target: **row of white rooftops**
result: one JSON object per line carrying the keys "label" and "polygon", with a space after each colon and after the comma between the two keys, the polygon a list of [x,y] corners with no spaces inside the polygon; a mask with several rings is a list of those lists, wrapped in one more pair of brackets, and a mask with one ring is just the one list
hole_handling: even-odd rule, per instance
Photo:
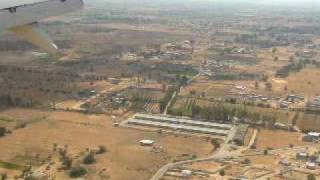
{"label": "row of white rooftops", "polygon": [[171,117],[159,115],[137,114],[130,118],[128,122],[130,124],[131,124],[156,127],[172,129],[178,130],[195,132],[207,134],[211,134],[225,136],[229,133],[229,131],[232,127],[232,125],[226,124],[215,123],[200,121],[192,120],[187,118],[175,117]]}
{"label": "row of white rooftops", "polygon": [[169,122],[177,124],[185,124],[197,126],[202,126],[215,128],[220,129],[230,130],[232,127],[232,125],[230,124],[226,124],[209,122],[200,120],[193,120],[186,117],[173,117],[158,115],[141,114],[137,114],[133,116],[135,117],[133,118],[138,119],[149,120],[154,121]]}

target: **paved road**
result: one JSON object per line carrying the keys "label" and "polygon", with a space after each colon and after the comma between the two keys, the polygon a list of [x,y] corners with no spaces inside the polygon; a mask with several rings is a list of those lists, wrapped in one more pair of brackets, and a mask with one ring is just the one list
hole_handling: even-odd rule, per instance
{"label": "paved road", "polygon": [[227,143],[232,140],[237,130],[237,126],[233,126],[229,133],[228,137],[226,138],[224,143],[222,144],[220,149],[215,153],[214,154],[207,157],[195,159],[193,160],[179,161],[181,162],[171,163],[167,164],[158,170],[156,173],[150,180],[158,180],[162,178],[168,170],[169,170],[174,167],[185,164],[197,162],[206,161],[215,160],[231,156],[232,155],[237,153],[238,154],[242,152],[243,151],[242,149],[237,151],[229,152],[230,144]]}
{"label": "paved road", "polygon": [[[162,178],[165,174],[167,171],[176,166],[177,166],[194,162],[208,161],[212,160],[216,160],[230,157],[234,158],[244,156],[243,152],[247,150],[251,147],[252,143],[256,137],[257,133],[257,131],[254,132],[253,136],[250,141],[249,145],[246,147],[241,148],[235,151],[229,151],[231,145],[227,143],[233,138],[233,137],[236,131],[235,127],[230,133],[225,142],[217,152],[209,157],[201,158],[194,160],[183,161],[175,163],[170,163],[162,167],[150,180],[158,180]],[[271,150],[270,149],[269,154],[273,154],[280,153],[283,151],[288,150],[303,150],[308,147],[310,147],[310,145],[305,145],[307,146],[298,146],[291,148],[290,147],[282,148]],[[261,150],[262,151],[256,151],[251,155],[255,154],[256,155],[261,155],[265,153]],[[273,173],[267,176],[268,177],[273,175],[276,173]],[[317,147],[319,146],[315,145],[313,145]]]}

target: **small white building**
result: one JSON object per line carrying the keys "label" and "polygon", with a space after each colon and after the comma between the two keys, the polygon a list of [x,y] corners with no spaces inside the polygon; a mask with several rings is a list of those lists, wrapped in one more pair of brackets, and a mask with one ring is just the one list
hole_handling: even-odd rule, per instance
{"label": "small white building", "polygon": [[320,137],[320,133],[314,132],[309,132],[308,135],[310,136],[318,139]]}
{"label": "small white building", "polygon": [[151,146],[155,143],[154,142],[153,140],[146,140],[148,139],[139,141],[140,145],[143,146]]}
{"label": "small white building", "polygon": [[312,162],[307,162],[306,164],[306,168],[311,170],[315,170],[317,166],[316,163]]}
{"label": "small white building", "polygon": [[182,170],[181,172],[183,177],[190,177],[192,175],[192,171],[188,170]]}
{"label": "small white building", "polygon": [[246,88],[246,86],[241,85],[237,85],[234,87],[238,90],[245,90]]}
{"label": "small white building", "polygon": [[284,165],[285,166],[290,166],[291,164],[291,163],[288,159],[284,158],[285,159],[280,160],[280,164]]}
{"label": "small white building", "polygon": [[308,134],[303,137],[303,141],[312,142],[312,141],[320,139],[320,133],[314,132],[309,132]]}
{"label": "small white building", "polygon": [[300,152],[296,154],[296,159],[302,161],[307,161],[309,156],[310,155],[306,152]]}

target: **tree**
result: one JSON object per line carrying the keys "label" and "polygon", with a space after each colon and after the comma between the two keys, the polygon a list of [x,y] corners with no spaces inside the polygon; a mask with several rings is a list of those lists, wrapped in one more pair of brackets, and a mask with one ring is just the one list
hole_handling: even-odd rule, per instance
{"label": "tree", "polygon": [[279,59],[280,58],[276,56],[275,58],[274,56],[274,61],[278,61]]}
{"label": "tree", "polygon": [[181,81],[180,85],[185,86],[183,85],[187,85],[188,79],[186,76],[183,76],[181,80]]}
{"label": "tree", "polygon": [[6,132],[6,128],[4,127],[0,127],[0,137],[4,136]]}
{"label": "tree", "polygon": [[106,152],[107,151],[106,147],[101,145],[100,147],[99,145],[99,148],[97,152],[95,153],[98,154],[102,154]]}
{"label": "tree", "polygon": [[195,96],[197,92],[196,90],[191,90],[190,93],[190,95]]}
{"label": "tree", "polygon": [[0,175],[0,180],[7,180],[8,177],[6,173],[4,173]]}
{"label": "tree", "polygon": [[272,89],[272,84],[270,82],[266,82],[268,83],[265,83],[266,90],[271,91]]}
{"label": "tree", "polygon": [[84,157],[83,162],[85,164],[92,164],[96,162],[94,155],[94,154],[95,153],[91,152],[89,153]]}
{"label": "tree", "polygon": [[269,76],[265,74],[263,74],[262,79],[262,81],[267,82],[269,78]]}
{"label": "tree", "polygon": [[214,147],[214,149],[216,149],[220,148],[220,143],[217,139],[213,139],[212,138],[211,143]]}
{"label": "tree", "polygon": [[87,172],[88,171],[84,168],[80,166],[76,166],[78,167],[73,167],[70,172],[69,175],[71,178],[78,178],[85,175]]}
{"label": "tree", "polygon": [[250,159],[245,159],[243,163],[246,164],[250,164],[251,163]]}
{"label": "tree", "polygon": [[251,114],[252,123],[257,124],[260,120],[261,117],[259,113],[255,112]]}
{"label": "tree", "polygon": [[219,171],[219,175],[221,176],[225,176],[225,170],[223,169]]}
{"label": "tree", "polygon": [[307,180],[317,180],[316,177],[312,174],[310,174],[307,176]]}
{"label": "tree", "polygon": [[63,159],[62,163],[63,167],[63,169],[67,169],[66,170],[71,168],[73,160],[69,157],[67,156],[66,155]]}
{"label": "tree", "polygon": [[289,62],[292,63],[294,62],[294,57],[292,56],[289,57]]}
{"label": "tree", "polygon": [[60,160],[62,163],[63,169],[70,169],[72,165],[73,160],[69,157],[67,155],[67,149],[59,149]]}
{"label": "tree", "polygon": [[57,148],[58,145],[55,143],[53,145],[53,151],[56,152]]}
{"label": "tree", "polygon": [[255,81],[255,89],[259,89],[259,82],[257,81]]}
{"label": "tree", "polygon": [[277,48],[273,48],[272,51],[272,56],[274,56],[277,51]]}

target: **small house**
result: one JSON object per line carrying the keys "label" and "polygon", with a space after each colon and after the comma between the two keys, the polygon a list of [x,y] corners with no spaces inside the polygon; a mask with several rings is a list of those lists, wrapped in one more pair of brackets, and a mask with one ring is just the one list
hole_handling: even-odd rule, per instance
{"label": "small house", "polygon": [[311,170],[315,170],[317,166],[316,163],[312,162],[307,162],[306,164],[306,168]]}
{"label": "small house", "polygon": [[320,133],[314,132],[309,132],[308,134],[303,137],[303,141],[310,142],[315,141],[313,140],[318,140],[320,137]]}
{"label": "small house", "polygon": [[141,146],[152,146],[154,143],[154,141],[152,140],[142,140],[139,142]]}
{"label": "small house", "polygon": [[296,154],[296,159],[302,161],[307,161],[309,156],[308,153],[304,152],[300,152]]}

